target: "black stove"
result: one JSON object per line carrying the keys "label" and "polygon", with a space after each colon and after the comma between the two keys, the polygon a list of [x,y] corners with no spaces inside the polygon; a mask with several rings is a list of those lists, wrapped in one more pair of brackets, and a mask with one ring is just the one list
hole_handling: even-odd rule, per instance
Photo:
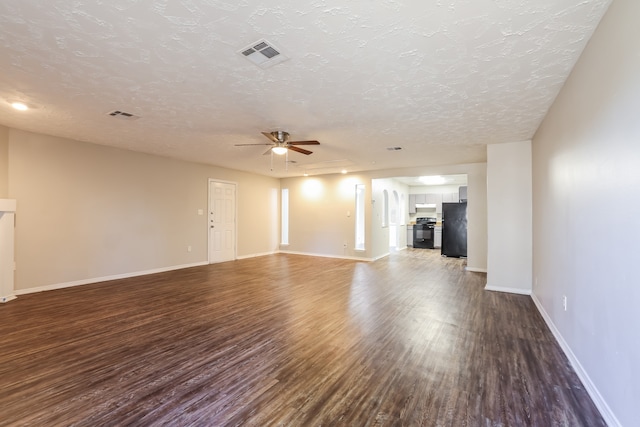
{"label": "black stove", "polygon": [[413,228],[413,248],[423,248],[434,249],[434,228],[438,218],[430,217],[422,217],[420,218],[416,218],[416,223]]}
{"label": "black stove", "polygon": [[435,225],[437,221],[437,218],[433,217],[419,217],[421,218],[416,218],[416,224],[430,224]]}

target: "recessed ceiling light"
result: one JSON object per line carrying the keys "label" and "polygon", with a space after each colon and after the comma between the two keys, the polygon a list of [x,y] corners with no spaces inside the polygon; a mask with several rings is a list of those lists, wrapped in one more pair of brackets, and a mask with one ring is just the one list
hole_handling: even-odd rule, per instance
{"label": "recessed ceiling light", "polygon": [[306,177],[310,175],[308,173],[304,173],[304,174],[302,175]]}
{"label": "recessed ceiling light", "polygon": [[348,171],[343,169],[341,172],[342,174],[346,174],[347,172]]}
{"label": "recessed ceiling light", "polygon": [[25,104],[20,102],[14,102],[10,105],[15,109],[21,111],[26,111],[30,108]]}

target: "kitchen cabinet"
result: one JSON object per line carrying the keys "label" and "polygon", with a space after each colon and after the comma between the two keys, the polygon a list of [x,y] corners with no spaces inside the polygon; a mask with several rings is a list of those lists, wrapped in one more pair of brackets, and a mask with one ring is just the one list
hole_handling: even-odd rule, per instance
{"label": "kitchen cabinet", "polygon": [[431,194],[425,194],[425,203],[428,204],[434,204],[441,203],[442,201],[441,194],[433,193],[429,193]]}
{"label": "kitchen cabinet", "polygon": [[435,226],[434,229],[434,246],[435,248],[439,248],[441,247],[442,239],[442,227],[440,226]]}
{"label": "kitchen cabinet", "polygon": [[442,201],[437,207],[437,213],[442,213],[442,203],[458,203],[459,201],[458,197],[458,193],[443,193],[442,196]]}
{"label": "kitchen cabinet", "polygon": [[457,200],[465,202],[467,201],[467,186],[460,186],[459,189],[459,199]]}
{"label": "kitchen cabinet", "polygon": [[442,196],[443,202],[446,203],[458,203],[459,201],[458,193],[443,193]]}
{"label": "kitchen cabinet", "polygon": [[427,195],[430,201],[427,203],[435,204],[436,214],[441,213],[442,209],[442,203],[443,199],[442,198],[442,194],[438,193],[434,194],[429,194]]}
{"label": "kitchen cabinet", "polygon": [[411,214],[415,214],[416,212],[416,195],[414,194],[410,194],[409,197],[409,207],[408,212]]}
{"label": "kitchen cabinet", "polygon": [[408,210],[409,214],[416,214],[419,208],[416,207],[416,204],[422,205],[425,204],[435,206],[435,214],[442,214],[442,203],[458,203],[459,199],[458,192],[452,193],[437,193],[415,194],[409,194],[409,203]]}
{"label": "kitchen cabinet", "polygon": [[415,205],[423,205],[427,204],[436,206],[439,203],[441,203],[441,194],[410,194],[409,197],[409,210],[408,210],[410,214],[416,214],[419,208]]}
{"label": "kitchen cabinet", "polygon": [[411,225],[407,226],[407,246],[412,247],[413,245],[413,226],[409,226]]}

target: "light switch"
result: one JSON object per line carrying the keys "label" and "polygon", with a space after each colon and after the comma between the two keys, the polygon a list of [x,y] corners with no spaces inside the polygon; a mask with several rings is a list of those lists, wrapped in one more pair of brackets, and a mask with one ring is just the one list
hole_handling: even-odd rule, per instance
{"label": "light switch", "polygon": [[351,214],[350,211],[347,211],[346,216],[349,217],[350,217]]}
{"label": "light switch", "polygon": [[197,210],[198,215],[201,215],[199,216],[203,215],[203,209],[198,209],[198,212]]}

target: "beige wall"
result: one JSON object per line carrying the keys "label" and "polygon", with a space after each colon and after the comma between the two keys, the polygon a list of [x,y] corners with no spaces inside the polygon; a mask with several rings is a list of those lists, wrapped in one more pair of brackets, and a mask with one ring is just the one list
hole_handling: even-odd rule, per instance
{"label": "beige wall", "polygon": [[8,178],[9,174],[8,167],[9,166],[8,159],[9,135],[9,129],[3,126],[0,126],[0,198],[8,198]]}
{"label": "beige wall", "polygon": [[[92,281],[97,279],[186,266],[207,262],[207,186],[209,178],[238,182],[238,243],[237,254],[239,258],[270,253],[279,249],[279,188],[290,188],[290,245],[281,249],[294,252],[341,257],[374,258],[388,253],[388,230],[371,226],[380,219],[380,213],[372,202],[372,178],[383,178],[384,172],[285,179],[279,180],[257,175],[16,130],[9,129],[5,132],[8,149],[8,197],[17,199],[19,204],[16,232],[16,288],[18,293]],[[430,174],[467,173],[469,177],[470,210],[469,223],[469,268],[486,269],[486,164],[415,170],[415,175]],[[366,184],[367,250],[359,252],[354,249],[355,212],[354,197],[356,183]],[[396,170],[396,176],[408,176],[412,170]],[[400,227],[400,247],[406,232]],[[206,215],[196,215],[200,208]],[[314,181],[317,188],[308,187]]]}
{"label": "beige wall", "polygon": [[[313,177],[287,178],[281,180],[281,188],[289,188],[289,245],[280,249],[300,253],[342,257],[355,257],[366,258],[370,256],[370,244],[367,251],[358,251],[354,250],[355,242],[355,184],[365,184],[367,194],[365,223],[370,225],[371,217],[370,202],[371,186],[370,179],[357,174],[351,175],[336,174]],[[366,238],[369,242],[371,238],[368,225]]]}
{"label": "beige wall", "polygon": [[[207,207],[209,178],[236,182],[238,186],[237,256],[241,257],[277,251],[277,208],[278,180],[237,171],[181,161],[11,129],[9,133],[9,197],[17,199],[19,208],[16,229],[16,287],[17,291],[85,281],[91,279],[156,270],[207,262]],[[202,209],[206,215],[197,215],[198,209]],[[192,252],[187,252],[187,246],[192,246]]]}
{"label": "beige wall", "polygon": [[[602,20],[533,140],[533,270],[534,280],[533,293],[569,354],[609,425],[640,426],[640,415],[637,406],[640,401],[640,310],[640,288],[638,274],[640,231],[640,32],[640,3],[636,0],[614,0]],[[567,310],[563,306],[563,296],[567,297]]]}

